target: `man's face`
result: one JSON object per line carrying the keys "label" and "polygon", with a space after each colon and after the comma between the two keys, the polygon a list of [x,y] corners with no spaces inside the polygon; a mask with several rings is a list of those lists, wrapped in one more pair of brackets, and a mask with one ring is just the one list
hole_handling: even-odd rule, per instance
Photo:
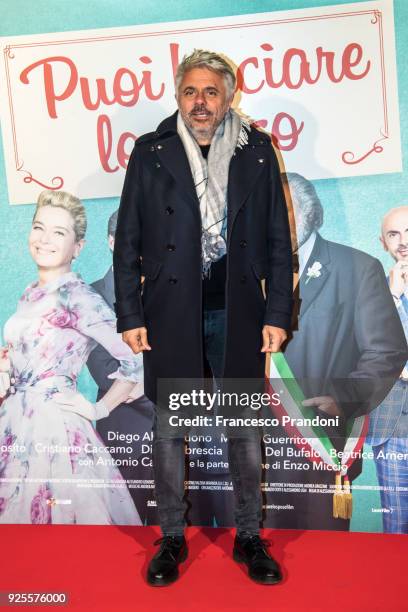
{"label": "man's face", "polygon": [[181,115],[185,123],[191,131],[195,139],[201,144],[210,144],[216,129],[223,119],[232,102],[232,97],[228,96],[224,78],[218,73],[206,68],[195,68],[186,72],[180,84],[176,98]]}
{"label": "man's face", "polygon": [[382,235],[380,239],[385,251],[389,252],[395,261],[408,261],[408,206],[403,206],[389,212],[384,218],[382,226]]}

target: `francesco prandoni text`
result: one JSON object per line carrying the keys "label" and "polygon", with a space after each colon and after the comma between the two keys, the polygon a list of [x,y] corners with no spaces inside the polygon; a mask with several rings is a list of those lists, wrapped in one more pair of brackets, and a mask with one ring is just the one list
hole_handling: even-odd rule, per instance
{"label": "francesco prandoni text", "polygon": [[[317,415],[312,418],[297,418],[284,414],[280,418],[270,417],[261,418],[254,415],[243,417],[226,417],[220,414],[214,416],[200,415],[189,417],[174,414],[169,417],[169,425],[173,427],[207,427],[211,426],[222,427],[246,427],[251,426],[272,427],[286,425],[306,427],[323,426],[339,426],[339,416],[325,418]],[[210,393],[203,390],[193,390],[188,393],[173,393],[169,395],[169,409],[173,411],[189,407],[200,407],[207,410],[226,406],[240,408],[249,408],[256,411],[264,406],[277,405],[281,403],[280,393],[234,393],[220,392]]]}
{"label": "francesco prandoni text", "polygon": [[226,417],[222,415],[217,415],[213,417],[198,415],[194,417],[182,417],[178,415],[173,415],[169,417],[169,425],[173,427],[211,427],[215,425],[217,427],[270,427],[283,426],[288,424],[292,426],[303,427],[310,427],[319,426],[323,427],[339,425],[339,417],[330,417],[326,418],[318,415],[312,418],[296,418],[285,415],[279,418],[271,417],[260,418],[256,417]]}

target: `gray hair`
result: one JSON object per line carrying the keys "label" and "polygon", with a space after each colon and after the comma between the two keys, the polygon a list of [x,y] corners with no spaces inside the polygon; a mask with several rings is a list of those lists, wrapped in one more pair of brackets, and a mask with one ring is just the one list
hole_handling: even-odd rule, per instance
{"label": "gray hair", "polygon": [[195,49],[190,55],[185,55],[182,60],[177,69],[175,80],[176,93],[178,96],[178,90],[185,73],[195,68],[206,68],[220,74],[224,79],[228,95],[231,96],[235,93],[236,79],[234,71],[228,62],[219,54],[207,50]]}
{"label": "gray hair", "polygon": [[323,224],[324,211],[321,203],[313,184],[301,175],[297,173],[288,172],[282,174],[282,182],[288,185],[292,197],[295,201],[302,215],[306,219],[307,217],[308,226],[312,229],[318,230]]}
{"label": "gray hair", "polygon": [[116,232],[118,216],[118,210],[114,211],[109,218],[108,223],[108,236],[110,236],[114,237]]}
{"label": "gray hair", "polygon": [[76,240],[78,242],[85,237],[87,222],[85,209],[82,203],[79,199],[67,192],[62,191],[44,190],[39,195],[33,219],[33,222],[40,207],[47,206],[52,206],[64,209],[70,214],[73,220],[74,231]]}

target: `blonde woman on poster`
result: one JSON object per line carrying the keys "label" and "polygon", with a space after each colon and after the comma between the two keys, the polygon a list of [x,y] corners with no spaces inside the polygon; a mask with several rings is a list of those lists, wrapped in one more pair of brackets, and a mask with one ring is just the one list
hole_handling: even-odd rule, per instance
{"label": "blonde woman on poster", "polygon": [[[78,199],[65,192],[43,191],[39,197],[29,238],[30,253],[38,268],[38,280],[28,286],[19,300],[16,311],[6,323],[3,334],[8,347],[2,351],[1,360],[3,401],[0,407],[0,523],[140,524],[139,515],[113,458],[95,431],[91,421],[105,417],[120,403],[143,393],[141,356],[135,356],[115,331],[115,316],[104,300],[71,269],[71,263],[82,250],[86,228],[85,209]],[[121,365],[110,377],[117,380],[99,402],[93,404],[76,390],[76,381],[89,353],[97,343],[104,346]]]}

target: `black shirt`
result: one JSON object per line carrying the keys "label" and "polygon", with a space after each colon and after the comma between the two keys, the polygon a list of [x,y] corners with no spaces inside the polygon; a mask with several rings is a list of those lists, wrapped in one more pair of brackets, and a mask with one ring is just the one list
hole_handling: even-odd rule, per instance
{"label": "black shirt", "polygon": [[[210,277],[203,279],[202,290],[203,288],[203,306],[204,310],[216,310],[225,308],[225,296],[226,274],[226,254],[221,259],[211,264],[210,273]],[[210,147],[210,145],[199,145],[204,158],[207,159]]]}

